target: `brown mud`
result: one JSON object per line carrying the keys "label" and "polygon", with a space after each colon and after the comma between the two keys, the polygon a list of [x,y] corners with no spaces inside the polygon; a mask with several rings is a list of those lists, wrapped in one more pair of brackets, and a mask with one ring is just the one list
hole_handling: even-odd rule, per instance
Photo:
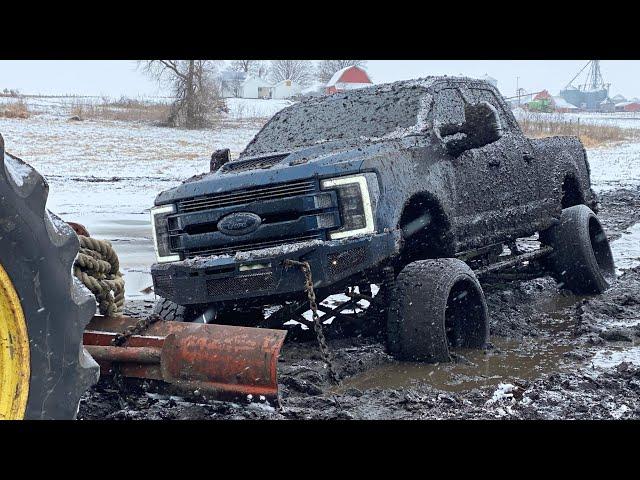
{"label": "brown mud", "polygon": [[[610,289],[601,296],[577,297],[559,289],[550,277],[503,283],[483,283],[491,317],[491,344],[486,351],[456,351],[452,364],[429,365],[398,362],[388,355],[381,340],[374,337],[333,338],[329,341],[342,382],[339,386],[331,385],[315,342],[289,341],[283,348],[278,368],[282,405],[213,402],[209,404],[192,403],[185,398],[145,393],[138,390],[120,391],[105,378],[82,398],[78,418],[84,419],[467,419],[476,418],[559,419],[640,418],[640,267],[633,251],[637,237],[630,237],[640,219],[640,189],[601,192],[599,217],[611,240],[631,238],[621,255],[627,266]],[[139,315],[151,312],[152,302],[143,300],[130,301],[126,314]]]}

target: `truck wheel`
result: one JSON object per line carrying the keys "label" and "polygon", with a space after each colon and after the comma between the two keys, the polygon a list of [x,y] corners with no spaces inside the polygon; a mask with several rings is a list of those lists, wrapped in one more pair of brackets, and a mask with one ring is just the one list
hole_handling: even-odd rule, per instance
{"label": "truck wheel", "polygon": [[82,346],[84,328],[96,312],[95,298],[72,274],[72,266],[79,249],[79,240],[71,227],[45,209],[49,188],[43,177],[29,165],[4,151],[4,143],[0,135],[0,419],[74,419],[77,413],[81,395],[98,379],[99,367]]}
{"label": "truck wheel", "polygon": [[425,361],[431,363],[450,361],[449,347],[484,348],[488,340],[489,330],[487,307],[482,289],[472,270],[462,261],[455,259],[443,259],[416,261],[405,266],[396,279],[389,292],[389,305],[387,311],[387,342],[390,353],[400,360]]}
{"label": "truck wheel", "polygon": [[559,223],[550,228],[541,235],[541,240],[546,244],[552,246],[554,250],[547,260],[547,264],[554,276],[561,286],[568,289],[577,294],[588,294],[601,293],[609,287],[609,283],[615,276],[615,266],[608,240],[604,231],[594,212],[588,207],[584,205],[576,205],[562,211]]}
{"label": "truck wheel", "polygon": [[194,320],[200,312],[195,307],[179,305],[167,299],[159,298],[154,307],[153,313],[159,316],[163,320],[167,321],[190,322]]}

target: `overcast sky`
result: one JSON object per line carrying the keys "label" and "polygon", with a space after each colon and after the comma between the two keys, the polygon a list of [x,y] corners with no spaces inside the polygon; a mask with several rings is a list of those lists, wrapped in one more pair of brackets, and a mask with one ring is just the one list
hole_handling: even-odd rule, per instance
{"label": "overcast sky", "polygon": [[[18,89],[26,94],[70,94],[120,96],[146,96],[161,95],[167,93],[137,70],[136,61],[57,61],[0,61],[0,88]],[[367,63],[367,69],[376,84],[431,75],[464,75],[477,77],[486,74],[498,79],[498,87],[505,96],[515,95],[517,76],[519,85],[529,91],[549,90],[553,94],[557,94],[585,64],[587,60],[517,61],[500,60],[496,61],[463,60],[445,61],[372,60]],[[610,95],[622,94],[627,97],[640,96],[640,61],[604,61],[600,62],[604,80],[611,84]]]}

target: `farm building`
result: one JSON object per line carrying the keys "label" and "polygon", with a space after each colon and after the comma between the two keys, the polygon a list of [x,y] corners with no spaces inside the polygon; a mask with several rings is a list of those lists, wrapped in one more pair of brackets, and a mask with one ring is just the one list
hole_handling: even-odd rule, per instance
{"label": "farm building", "polygon": [[640,101],[628,101],[626,102],[621,102],[616,104],[615,107],[615,111],[620,112],[636,112],[640,111]]}
{"label": "farm building", "polygon": [[290,80],[283,80],[271,86],[272,93],[271,98],[278,99],[284,99],[292,97],[298,95],[302,91],[302,87],[298,84]]}
{"label": "farm building", "polygon": [[347,90],[351,90],[370,86],[373,84],[365,70],[356,66],[348,66],[336,72],[329,81],[325,87],[325,93],[330,94]]}
{"label": "farm building", "polygon": [[302,89],[299,85],[290,80],[284,80],[275,84],[272,84],[264,79],[246,74],[245,72],[227,71],[223,71],[220,76],[222,98],[274,99],[284,99],[296,95]]}
{"label": "farm building", "polygon": [[624,102],[627,102],[627,100],[623,95],[619,94],[615,96],[610,99],[616,104]]}
{"label": "farm building", "polygon": [[569,103],[560,96],[555,96],[551,98],[554,111],[561,113],[566,113],[577,112],[579,109],[575,106]]}

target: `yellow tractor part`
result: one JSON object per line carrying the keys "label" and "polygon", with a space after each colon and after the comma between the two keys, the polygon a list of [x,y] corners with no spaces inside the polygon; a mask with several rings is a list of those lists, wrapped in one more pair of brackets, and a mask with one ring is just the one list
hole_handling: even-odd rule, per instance
{"label": "yellow tractor part", "polygon": [[0,419],[18,420],[24,417],[29,392],[30,370],[30,356],[28,336],[24,314],[16,291],[11,280],[1,264],[0,266]]}

